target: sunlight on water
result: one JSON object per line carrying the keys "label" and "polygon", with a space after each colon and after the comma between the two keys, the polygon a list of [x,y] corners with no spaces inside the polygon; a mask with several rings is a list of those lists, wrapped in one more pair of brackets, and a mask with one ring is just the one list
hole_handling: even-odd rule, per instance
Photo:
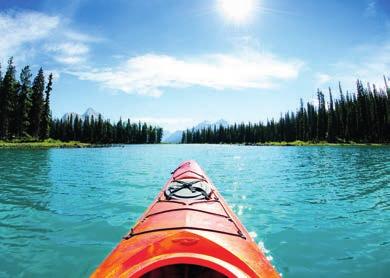
{"label": "sunlight on water", "polygon": [[28,150],[0,150],[0,277],[87,277],[120,240],[151,202],[169,177],[169,173],[183,160],[196,159],[204,169],[270,261],[286,277],[389,277],[390,261],[390,147],[259,147],[208,145],[176,145],[144,146],[140,145],[121,148]]}

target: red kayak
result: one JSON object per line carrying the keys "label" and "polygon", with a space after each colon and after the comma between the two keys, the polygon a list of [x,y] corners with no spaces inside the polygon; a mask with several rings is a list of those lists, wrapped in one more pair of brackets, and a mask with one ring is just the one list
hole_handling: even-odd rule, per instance
{"label": "red kayak", "polygon": [[280,277],[248,233],[237,217],[229,207],[210,180],[195,161],[188,161],[181,164],[175,171],[155,200],[142,216],[136,224],[111,253],[95,271],[91,277],[143,277],[147,278],[176,277]]}

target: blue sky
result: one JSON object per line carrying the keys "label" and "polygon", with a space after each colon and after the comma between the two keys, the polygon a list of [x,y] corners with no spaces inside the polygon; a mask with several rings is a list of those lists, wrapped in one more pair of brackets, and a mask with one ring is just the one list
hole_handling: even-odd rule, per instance
{"label": "blue sky", "polygon": [[310,101],[314,98],[316,89],[336,88],[339,80],[346,89],[353,90],[354,81],[359,78],[367,82],[383,84],[382,75],[390,72],[390,3],[384,0],[326,1],[302,0],[298,1],[278,0],[244,0],[252,3],[252,7],[241,20],[235,20],[236,13],[228,14],[223,7],[223,1],[240,1],[236,0],[74,0],[16,0],[12,1],[0,1],[0,60],[4,68],[7,57],[14,56],[18,68],[30,63],[35,72],[41,65],[47,72],[52,71],[56,77],[52,99],[53,116],[59,117],[66,112],[83,112],[90,106],[108,118],[117,120],[121,117],[148,121],[171,130],[189,127],[203,120],[217,120],[222,118],[232,122],[265,120],[298,107],[300,98]]}

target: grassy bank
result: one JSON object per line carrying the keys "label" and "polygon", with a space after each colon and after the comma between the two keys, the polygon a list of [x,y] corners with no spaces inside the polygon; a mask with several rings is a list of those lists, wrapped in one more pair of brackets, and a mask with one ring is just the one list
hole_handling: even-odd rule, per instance
{"label": "grassy bank", "polygon": [[74,141],[64,142],[59,140],[49,139],[41,141],[33,140],[26,140],[14,139],[16,140],[4,141],[0,140],[0,148],[25,148],[29,149],[38,148],[77,148],[88,147],[92,146],[91,144],[78,142],[79,141]]}
{"label": "grassy bank", "polygon": [[252,144],[252,145],[261,146],[389,146],[389,144],[366,143],[357,143],[352,141],[350,142],[344,142],[332,143],[324,141],[314,142],[316,141],[299,141],[287,142],[284,141],[280,142],[269,142]]}

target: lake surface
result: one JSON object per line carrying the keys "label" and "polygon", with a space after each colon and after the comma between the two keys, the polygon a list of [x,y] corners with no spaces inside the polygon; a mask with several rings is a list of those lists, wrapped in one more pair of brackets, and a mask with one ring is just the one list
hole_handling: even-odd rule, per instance
{"label": "lake surface", "polygon": [[272,262],[285,277],[390,277],[390,147],[261,147],[214,145],[134,145],[122,147],[87,149],[0,150],[0,277],[87,277],[128,231],[154,198],[169,177],[172,170],[181,162],[188,159],[197,160]]}

